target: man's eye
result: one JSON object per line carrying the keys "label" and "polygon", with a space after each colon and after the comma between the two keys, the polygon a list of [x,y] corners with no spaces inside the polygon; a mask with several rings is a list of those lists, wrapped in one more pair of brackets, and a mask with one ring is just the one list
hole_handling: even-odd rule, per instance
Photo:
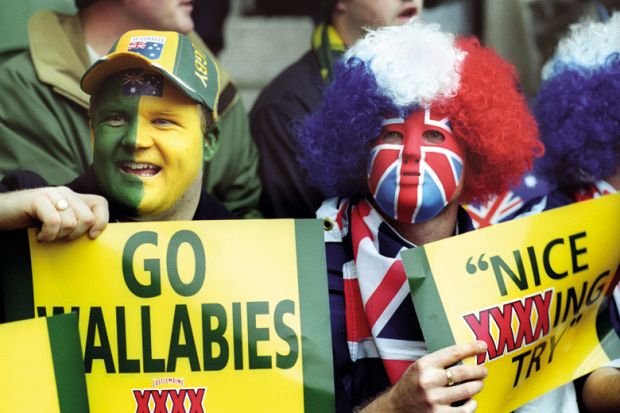
{"label": "man's eye", "polygon": [[423,133],[423,138],[426,143],[436,144],[440,144],[444,142],[445,141],[445,137],[441,132],[434,130],[428,130]]}
{"label": "man's eye", "polygon": [[106,125],[114,127],[118,127],[126,125],[128,123],[128,119],[126,116],[120,115],[116,114],[118,115],[112,115],[105,118],[103,123]]}
{"label": "man's eye", "polygon": [[157,118],[152,121],[152,122],[154,125],[163,126],[170,126],[177,125],[177,123],[171,120],[162,118]]}
{"label": "man's eye", "polygon": [[384,143],[388,143],[397,144],[402,143],[403,139],[403,137],[402,133],[395,131],[386,131],[381,134],[381,138]]}

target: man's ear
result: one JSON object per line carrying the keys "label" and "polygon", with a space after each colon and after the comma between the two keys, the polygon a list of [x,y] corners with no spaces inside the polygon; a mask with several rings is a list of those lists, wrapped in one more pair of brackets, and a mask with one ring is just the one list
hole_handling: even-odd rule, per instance
{"label": "man's ear", "polygon": [[219,144],[219,130],[217,126],[214,126],[210,131],[205,134],[204,138],[203,157],[203,161],[207,162],[211,160],[217,151]]}
{"label": "man's ear", "polygon": [[91,151],[94,150],[94,130],[93,126],[92,121],[90,118],[88,123],[89,125],[90,135]]}

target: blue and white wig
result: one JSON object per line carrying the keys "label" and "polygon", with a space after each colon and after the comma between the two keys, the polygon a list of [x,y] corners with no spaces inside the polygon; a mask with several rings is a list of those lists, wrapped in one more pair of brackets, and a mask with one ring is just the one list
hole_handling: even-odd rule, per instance
{"label": "blue and white wig", "polygon": [[536,167],[540,173],[562,188],[568,188],[613,176],[620,166],[620,12],[615,12],[607,22],[595,22],[587,20],[571,26],[569,34],[560,41],[553,57],[544,67],[542,73],[542,83],[534,110],[541,132],[541,137],[546,147],[546,156],[538,161]]}

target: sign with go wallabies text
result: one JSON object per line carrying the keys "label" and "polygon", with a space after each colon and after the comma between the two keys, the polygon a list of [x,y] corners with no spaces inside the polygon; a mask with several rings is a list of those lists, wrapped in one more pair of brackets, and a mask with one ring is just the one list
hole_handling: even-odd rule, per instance
{"label": "sign with go wallabies text", "polygon": [[477,399],[480,412],[509,412],[542,394],[585,374],[613,359],[620,357],[620,341],[611,326],[608,303],[610,295],[619,278],[620,248],[620,195],[609,195],[439,241],[403,253],[403,260],[410,283],[414,304],[429,350],[433,351],[450,345],[479,339],[487,342],[488,350],[485,354],[463,361],[469,364],[485,364],[490,372]]}
{"label": "sign with go wallabies text", "polygon": [[96,241],[83,238],[71,243],[38,244],[30,232],[33,309],[38,317],[72,311],[78,314],[91,412],[165,412],[256,411],[257,406],[272,412],[327,411],[333,409],[332,369],[328,301],[321,224],[314,220],[258,220],[254,221],[213,221],[110,224]]}

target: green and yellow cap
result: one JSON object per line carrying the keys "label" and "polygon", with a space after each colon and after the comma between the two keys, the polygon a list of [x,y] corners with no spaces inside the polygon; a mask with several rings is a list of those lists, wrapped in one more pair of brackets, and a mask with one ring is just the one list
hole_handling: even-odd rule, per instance
{"label": "green and yellow cap", "polygon": [[90,95],[94,94],[107,77],[120,71],[131,69],[149,69],[159,72],[193,100],[205,106],[212,111],[215,119],[216,113],[217,101],[219,97],[219,71],[214,61],[205,53],[194,46],[187,36],[176,32],[148,30],[133,30],[125,33],[114,45],[108,54],[97,60],[86,72],[81,80],[81,87],[83,91]]}

